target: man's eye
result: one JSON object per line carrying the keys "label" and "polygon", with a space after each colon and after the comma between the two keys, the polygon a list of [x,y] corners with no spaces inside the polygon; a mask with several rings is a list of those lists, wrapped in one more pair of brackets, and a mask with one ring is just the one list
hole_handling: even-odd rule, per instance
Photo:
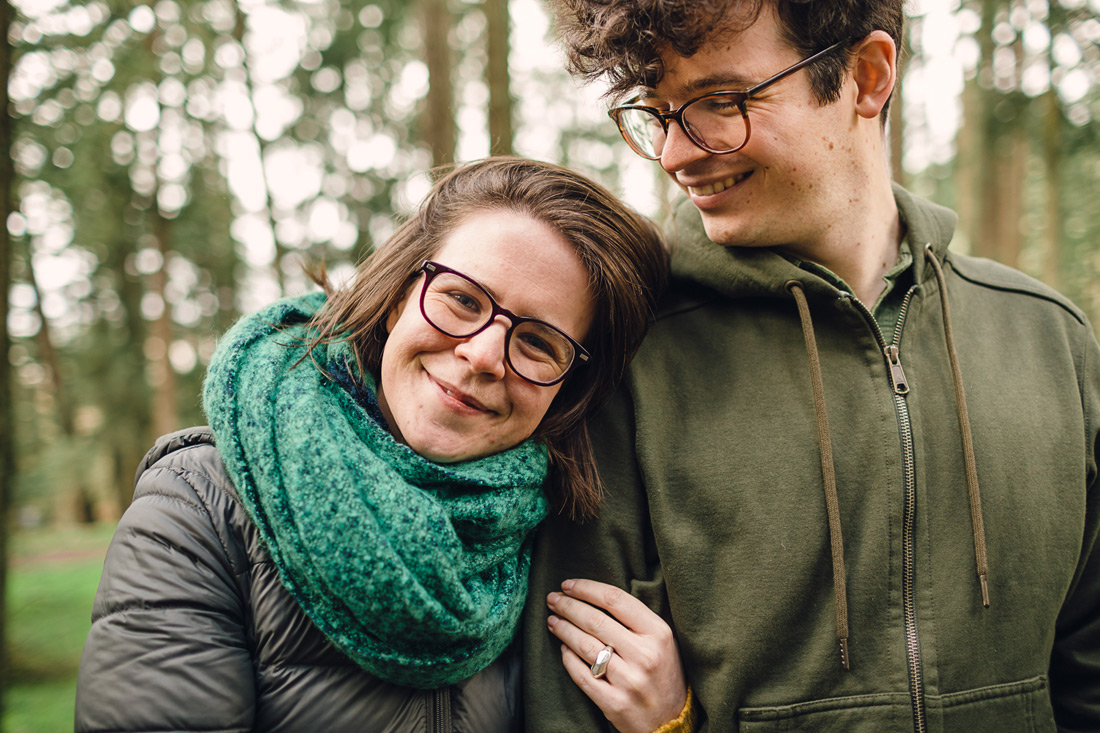
{"label": "man's eye", "polygon": [[733,96],[720,96],[705,98],[695,104],[699,107],[699,111],[718,114],[739,113],[739,106]]}
{"label": "man's eye", "polygon": [[668,102],[657,98],[649,97],[641,97],[631,104],[639,106],[650,107],[658,111],[665,112],[670,111],[671,107]]}

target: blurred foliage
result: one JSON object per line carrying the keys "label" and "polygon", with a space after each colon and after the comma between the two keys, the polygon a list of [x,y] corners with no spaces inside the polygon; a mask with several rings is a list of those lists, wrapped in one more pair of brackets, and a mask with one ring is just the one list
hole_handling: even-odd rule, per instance
{"label": "blurred foliage", "polygon": [[[352,264],[388,235],[427,189],[432,160],[477,158],[489,153],[489,22],[480,0],[430,0],[448,10],[447,51],[457,143],[453,151],[431,150],[424,129],[430,77],[424,39],[425,0],[159,0],[150,4],[105,0],[17,0],[8,38],[15,58],[11,83],[16,212],[7,222],[14,244],[10,360],[15,370],[19,517],[27,524],[54,519],[114,517],[128,504],[134,468],[157,433],[204,422],[199,399],[203,370],[218,337],[239,314],[309,286],[300,264],[324,260],[337,284],[349,276]],[[903,99],[895,101],[895,125],[901,125],[905,184],[961,212],[959,247],[1004,260],[1060,288],[1100,321],[1099,189],[1100,142],[1097,138],[1100,4],[1097,0],[926,0],[912,3]],[[658,167],[637,158],[619,141],[594,88],[578,89],[552,47],[542,0],[509,0],[512,146],[517,153],[560,162],[595,176],[646,212],[660,217],[673,193]]]}
{"label": "blurred foliage", "polygon": [[[940,3],[920,2],[911,23],[905,106],[906,167],[911,188],[955,209],[961,217],[955,247],[1014,266],[1060,290],[1083,308],[1094,324],[1100,323],[1100,206],[1094,191],[1100,190],[1100,138],[1096,121],[1100,114],[1100,3],[1095,0],[966,0]],[[950,140],[938,140],[927,124],[930,110],[950,109],[957,104],[958,122]],[[947,57],[963,72],[958,87],[931,84],[932,73]],[[911,99],[915,79],[920,86],[920,99]]]}

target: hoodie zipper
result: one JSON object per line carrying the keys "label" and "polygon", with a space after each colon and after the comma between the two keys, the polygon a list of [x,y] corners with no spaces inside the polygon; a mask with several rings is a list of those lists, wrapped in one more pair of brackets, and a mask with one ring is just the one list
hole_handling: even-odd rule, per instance
{"label": "hoodie zipper", "polygon": [[427,718],[427,733],[450,733],[451,729],[451,687],[443,687],[429,692]]}
{"label": "hoodie zipper", "polygon": [[915,537],[916,491],[914,446],[911,422],[906,399],[910,385],[905,377],[900,358],[900,339],[910,303],[919,286],[914,285],[907,292],[901,305],[891,344],[887,345],[879,325],[867,307],[857,298],[851,297],[852,301],[870,323],[885,357],[890,376],[902,448],[904,496],[903,521],[902,587],[903,619],[911,701],[915,733],[927,733],[927,728],[921,655],[915,608]]}

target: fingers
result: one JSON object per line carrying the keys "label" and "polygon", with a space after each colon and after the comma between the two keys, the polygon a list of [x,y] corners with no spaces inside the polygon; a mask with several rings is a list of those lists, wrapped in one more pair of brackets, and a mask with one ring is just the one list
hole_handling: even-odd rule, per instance
{"label": "fingers", "polygon": [[553,615],[548,618],[548,626],[555,635],[590,663],[594,661],[597,654],[606,645],[610,645],[624,653],[632,651],[636,645],[635,634],[599,608],[565,594],[554,592],[547,595],[547,604]]}
{"label": "fingers", "polygon": [[[591,699],[602,707],[607,703],[608,697],[617,694],[613,691],[612,686],[606,678],[597,678],[592,675],[589,663],[579,656],[567,646],[562,645],[562,663],[573,682]],[[610,672],[613,665],[621,661],[613,654],[607,670]]]}
{"label": "fingers", "polygon": [[[687,688],[678,649],[671,629],[663,619],[627,593],[613,586],[594,581],[576,579],[563,582],[561,592],[549,593],[546,603],[552,612],[547,621],[550,630],[562,643],[562,663],[573,682],[599,707],[617,730],[648,732],[675,718],[683,707]],[[614,648],[603,678],[594,677],[590,667],[607,644]]]}
{"label": "fingers", "polygon": [[644,665],[675,647],[672,631],[665,621],[634,597],[614,586],[586,579],[574,579],[562,582],[563,593],[554,592],[547,595],[547,605],[554,615],[547,620],[550,630],[581,657],[591,664],[600,650],[606,645],[611,645],[623,656]]}
{"label": "fingers", "polygon": [[658,634],[669,628],[664,620],[636,598],[618,587],[597,581],[585,579],[571,579],[562,582],[562,589],[567,595],[607,611],[626,627],[640,634]]}
{"label": "fingers", "polygon": [[[609,645],[623,653],[630,653],[624,651],[624,647],[617,647],[614,641],[593,635],[583,630],[567,619],[552,614],[547,621],[548,628],[564,645],[585,664],[589,666],[595,662],[600,651]],[[609,663],[608,673],[613,665]],[[589,677],[591,672],[589,668]]]}
{"label": "fingers", "polygon": [[667,623],[638,600],[614,586],[590,580],[567,580],[562,584],[563,592],[551,592],[547,598],[547,604],[552,613],[547,622],[550,631],[590,666],[600,652],[606,645],[612,646],[620,656],[645,671],[669,657],[675,657],[678,665],[678,655],[672,632]]}
{"label": "fingers", "polygon": [[[591,673],[590,664],[564,643],[561,648],[563,664],[573,681],[580,687],[587,690],[598,688],[597,679]],[[609,663],[609,669],[615,659],[612,654],[612,659]],[[603,684],[608,684],[605,680]]]}
{"label": "fingers", "polygon": [[587,662],[564,644],[561,649],[563,666],[575,685],[599,707],[614,729],[626,733],[649,733],[677,717],[686,700],[687,688],[678,664],[679,660],[675,659],[676,665],[667,669],[669,675],[643,675],[631,668],[630,662],[613,653],[605,678],[594,678]]}

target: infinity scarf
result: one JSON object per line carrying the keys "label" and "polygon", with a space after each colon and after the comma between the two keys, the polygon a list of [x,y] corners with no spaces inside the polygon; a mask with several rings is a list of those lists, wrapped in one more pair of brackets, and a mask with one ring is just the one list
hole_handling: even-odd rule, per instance
{"label": "infinity scarf", "polygon": [[[435,688],[466,679],[492,663],[511,642],[526,594],[530,555],[529,534],[548,511],[542,487],[549,466],[545,448],[530,440],[506,452],[462,463],[437,465],[399,443],[346,388],[325,375],[346,371],[355,361],[348,343],[319,344],[305,360],[306,321],[325,301],[322,293],[284,300],[235,324],[218,345],[204,383],[204,408],[229,475],[288,588],[309,618],[341,651],[373,675],[404,686]],[[373,397],[373,381],[361,374],[362,388]]]}

